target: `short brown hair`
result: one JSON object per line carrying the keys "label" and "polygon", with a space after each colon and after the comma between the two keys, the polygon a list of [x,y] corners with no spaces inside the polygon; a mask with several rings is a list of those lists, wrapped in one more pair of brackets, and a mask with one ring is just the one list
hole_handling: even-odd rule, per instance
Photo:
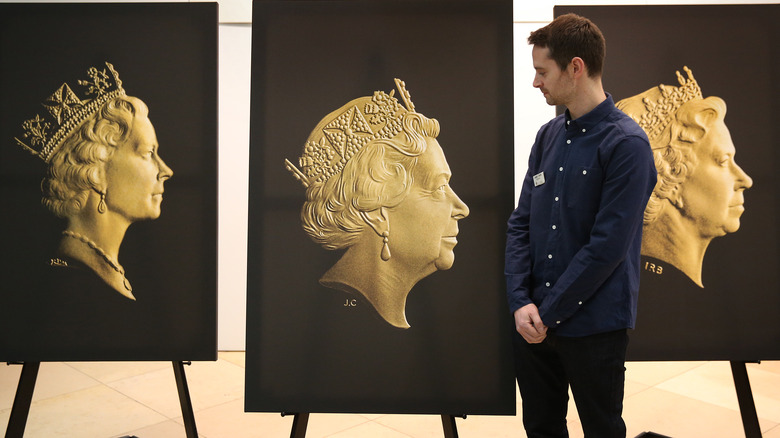
{"label": "short brown hair", "polygon": [[528,38],[528,44],[548,48],[552,59],[564,70],[574,57],[581,57],[588,69],[588,74],[591,78],[602,74],[606,50],[606,46],[604,37],[599,28],[590,20],[575,14],[569,13],[555,18],[550,24],[532,32]]}

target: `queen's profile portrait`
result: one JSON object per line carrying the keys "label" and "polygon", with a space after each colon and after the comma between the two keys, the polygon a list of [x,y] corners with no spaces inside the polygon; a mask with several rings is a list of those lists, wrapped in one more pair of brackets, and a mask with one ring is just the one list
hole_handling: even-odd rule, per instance
{"label": "queen's profile portrait", "polygon": [[410,328],[405,311],[408,294],[420,280],[439,270],[449,270],[453,265],[458,232],[458,221],[468,216],[469,208],[450,187],[451,171],[442,148],[436,139],[440,130],[439,122],[417,112],[403,81],[395,79],[400,97],[377,90],[373,95],[354,99],[323,118],[309,135],[297,166],[285,159],[285,166],[307,188],[301,214],[302,228],[314,242],[329,250],[343,250],[341,257],[319,280],[320,284],[364,298],[388,324],[400,328]]}
{"label": "queen's profile portrait", "polygon": [[21,135],[15,137],[16,143],[42,160],[46,166],[46,174],[41,184],[43,205],[66,223],[56,255],[50,262],[55,268],[76,269],[93,273],[112,289],[135,301],[132,287],[119,260],[119,250],[128,227],[135,221],[154,219],[160,217],[164,182],[174,174],[160,156],[155,130],[148,116],[149,110],[144,102],[135,97],[127,96],[114,66],[106,62],[103,66],[88,68],[86,78],[70,84],[64,83],[41,103],[46,110],[23,122]]}
{"label": "queen's profile portrait", "polygon": [[687,79],[677,72],[679,86],[660,85],[618,102],[617,107],[633,118],[647,133],[653,152],[658,175],[658,181],[645,210],[643,226],[642,254],[665,262],[675,267],[702,289],[702,269],[705,252],[713,239],[737,231],[740,226],[740,218],[745,210],[744,191],[752,186],[752,179],[735,161],[736,149],[725,122],[726,104],[723,99],[713,96],[704,98],[690,68],[684,67]]}

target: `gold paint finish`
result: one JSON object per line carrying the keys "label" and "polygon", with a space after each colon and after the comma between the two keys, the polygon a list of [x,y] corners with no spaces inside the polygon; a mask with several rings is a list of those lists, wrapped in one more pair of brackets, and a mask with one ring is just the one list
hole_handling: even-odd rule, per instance
{"label": "gold paint finish", "polygon": [[65,219],[67,223],[56,257],[51,260],[51,266],[88,268],[122,295],[134,300],[132,288],[118,259],[119,249],[127,229],[134,221],[154,219],[160,216],[164,182],[174,174],[158,154],[158,144],[154,128],[148,117],[148,108],[140,99],[126,95],[117,72],[109,62],[104,69],[90,68],[87,73],[89,79],[78,81],[80,95],[65,82],[42,103],[48,114],[38,114],[21,125],[24,133],[15,139],[18,144],[47,163],[47,176],[42,180],[43,204],[56,215]]}
{"label": "gold paint finish", "polygon": [[687,80],[677,71],[679,87],[660,85],[617,103],[617,107],[637,121],[647,134],[653,151],[658,177],[658,181],[645,210],[643,228],[642,254],[670,263],[685,274],[700,287],[704,287],[701,276],[703,261],[706,250],[713,238],[736,232],[740,225],[740,217],[744,211],[744,191],[752,186],[752,180],[735,161],[736,150],[725,122],[726,104],[721,98],[713,96],[704,98],[691,70],[686,67]]}
{"label": "gold paint finish", "polygon": [[454,264],[454,248],[457,243],[458,221],[469,215],[469,209],[450,187],[451,172],[442,148],[436,139],[439,133],[439,122],[416,112],[403,82],[395,79],[404,107],[393,95],[378,91],[372,96],[355,99],[325,117],[311,133],[299,161],[300,169],[285,159],[286,166],[306,188],[306,199],[301,214],[303,228],[314,241],[329,250],[345,250],[343,257],[319,279],[322,285],[364,297],[385,321],[396,327],[409,328],[405,313],[407,295],[418,281],[436,271],[449,269]]}

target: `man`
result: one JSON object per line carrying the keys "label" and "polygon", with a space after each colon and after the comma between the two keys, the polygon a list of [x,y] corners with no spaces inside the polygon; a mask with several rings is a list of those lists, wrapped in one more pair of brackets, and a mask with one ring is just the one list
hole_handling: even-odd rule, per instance
{"label": "man", "polygon": [[528,42],[533,45],[534,87],[541,89],[549,105],[564,105],[567,111],[540,128],[531,152],[519,202],[508,222],[505,266],[508,300],[516,325],[514,341],[517,380],[523,401],[523,419],[528,437],[567,437],[566,416],[569,384],[573,394],[586,438],[626,437],[622,409],[628,328],[634,327],[637,300],[643,211],[657,179],[650,146],[645,133],[633,120],[615,108],[612,97],[604,92],[601,80],[606,41],[598,28],[590,20],[570,13],[531,33]]}

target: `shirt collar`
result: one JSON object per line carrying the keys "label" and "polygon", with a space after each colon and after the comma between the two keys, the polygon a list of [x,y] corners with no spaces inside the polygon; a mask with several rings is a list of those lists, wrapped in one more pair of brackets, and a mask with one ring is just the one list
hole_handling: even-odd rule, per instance
{"label": "shirt collar", "polygon": [[565,110],[566,129],[574,127],[590,130],[591,128],[595,126],[608,115],[615,106],[611,94],[606,93],[606,99],[589,112],[578,118],[573,120],[568,109]]}

